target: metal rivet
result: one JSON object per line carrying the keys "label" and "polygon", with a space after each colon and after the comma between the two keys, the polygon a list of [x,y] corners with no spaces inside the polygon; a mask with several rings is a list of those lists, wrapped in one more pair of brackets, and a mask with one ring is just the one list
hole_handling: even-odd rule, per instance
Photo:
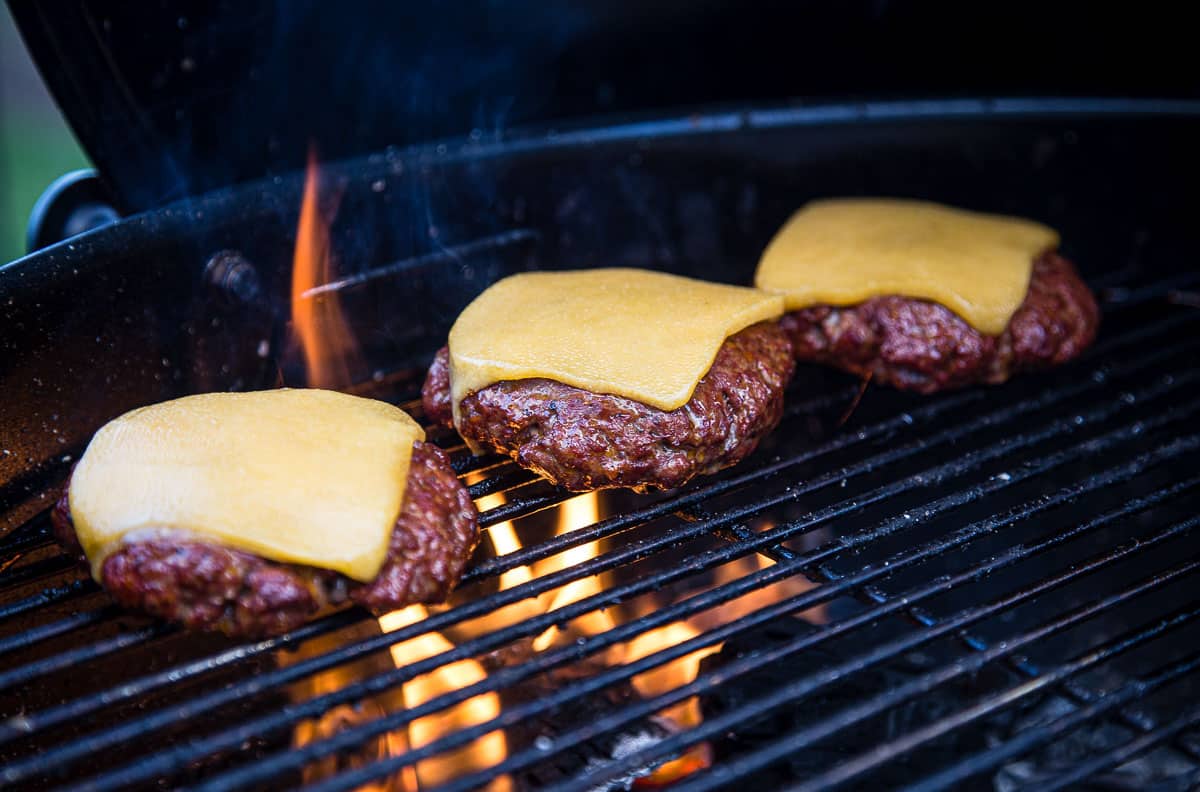
{"label": "metal rivet", "polygon": [[261,293],[261,282],[256,268],[238,251],[222,250],[211,256],[205,267],[204,274],[206,281],[232,302],[238,304],[249,304],[255,302]]}

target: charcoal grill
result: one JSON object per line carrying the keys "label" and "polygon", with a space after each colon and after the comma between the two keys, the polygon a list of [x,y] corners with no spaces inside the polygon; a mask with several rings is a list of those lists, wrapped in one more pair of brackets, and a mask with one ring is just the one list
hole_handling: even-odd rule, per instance
{"label": "charcoal grill", "polygon": [[[1034,217],[1062,231],[1064,251],[1102,297],[1104,320],[1096,346],[1074,364],[999,386],[917,398],[810,366],[798,370],[781,426],[743,465],[661,495],[602,494],[599,517],[558,535],[550,527],[574,497],[497,457],[472,458],[452,432],[430,429],[481,504],[488,536],[509,525],[524,546],[496,552],[487,537],[450,603],[384,634],[375,618],[356,608],[329,614],[284,637],[245,642],[188,633],[119,609],[50,540],[48,510],[95,428],[129,408],[191,392],[303,384],[289,341],[286,298],[303,179],[295,172],[248,181],[202,161],[181,184],[146,166],[145,150],[107,129],[101,162],[125,219],[0,267],[0,784],[13,788],[357,789],[411,786],[415,766],[502,732],[506,752],[493,763],[465,764],[436,788],[621,789],[671,783],[671,789],[790,788],[1183,790],[1200,786],[1200,516],[1200,388],[1194,218],[1200,102],[1159,100],[958,98],[929,101],[780,104],[453,139],[324,163],[323,185],[341,200],[331,230],[339,277],[322,288],[341,299],[369,364],[353,390],[419,411],[420,375],[460,309],[489,283],[511,272],[563,266],[640,266],[745,284],[767,239],[800,202],[828,195],[900,195]],[[391,740],[421,720],[487,693],[498,706],[483,720],[398,751]],[[399,694],[417,679],[464,661],[484,670],[466,686],[417,703]],[[718,644],[685,679],[647,692],[635,680]],[[31,5],[15,7],[31,42],[56,52],[87,41],[50,35]],[[613,662],[615,650],[682,621],[691,634]],[[86,83],[88,59],[79,57],[47,77],[62,99]],[[566,585],[595,578],[602,584],[551,609],[519,610]],[[436,633],[441,648],[397,664],[388,649]],[[99,123],[96,103],[63,102],[77,129]],[[700,718],[686,724],[661,714],[690,702]],[[545,565],[591,545],[598,552],[568,565]],[[663,772],[690,757],[689,772]]]}
{"label": "charcoal grill", "polygon": [[[1184,189],[1195,173],[1196,108],[1186,104],[1018,101],[768,110],[577,132],[509,144],[420,149],[330,167],[345,192],[339,218],[406,216],[416,195],[463,219],[431,250],[362,258],[342,287],[379,373],[356,388],[417,410],[418,362],[433,351],[459,303],[500,274],[570,259],[583,265],[639,262],[744,282],[757,250],[792,206],[812,194],[897,191],[1038,216],[1062,228],[1065,248],[1104,297],[1104,325],[1097,344],[1079,363],[997,387],[920,398],[868,386],[807,366],[796,376],[781,429],[743,466],[659,496],[606,495],[601,521],[473,564],[451,606],[389,634],[356,609],[333,614],[282,638],[245,643],[185,634],[117,609],[50,542],[45,511],[95,425],[133,404],[201,388],[270,385],[276,344],[270,292],[283,286],[299,195],[296,181],[219,192],[109,227],[8,265],[0,282],[8,326],[25,330],[5,339],[5,513],[11,527],[3,540],[2,780],[11,785],[114,789],[168,783],[212,790],[313,782],[313,789],[349,789],[395,776],[414,763],[504,728],[511,748],[502,763],[448,782],[445,789],[473,789],[504,773],[514,783],[583,790],[633,776],[704,743],[716,759],[710,768],[677,781],[680,789],[717,789],[747,781],[822,790],[880,779],[918,789],[1050,786],[1186,788],[1200,779],[1196,742],[1197,524],[1196,276],[1176,264],[1191,254]],[[445,652],[399,667],[377,665],[333,690],[297,699],[296,684],[434,630],[441,633],[600,572],[609,576],[599,592],[546,613],[456,638]],[[484,511],[484,526],[531,524],[570,496],[496,458],[473,459],[450,433],[434,431],[477,498],[504,492],[507,502]],[[540,694],[503,706],[496,718],[404,753],[322,765],[459,701],[537,683]],[[491,658],[487,678],[416,707],[356,711],[343,727],[298,747],[294,730],[462,658]],[[627,664],[592,663],[609,647],[793,577],[813,586]],[[494,658],[556,626],[666,590],[682,595],[598,633],[505,663]],[[645,698],[628,692],[631,677],[721,641],[730,650],[706,658],[693,682]],[[602,551],[592,559],[498,592],[501,574],[598,540]],[[428,321],[402,338],[377,304],[409,292],[428,302]],[[210,260],[231,253],[260,284],[247,300],[226,294]],[[655,712],[697,696],[706,719],[686,730],[653,728]],[[761,632],[821,605],[827,623],[767,640]],[[487,214],[472,205],[463,169],[501,196]],[[711,570],[755,554],[770,561],[714,586]],[[334,223],[335,247],[366,251],[355,223]],[[945,737],[970,733],[970,747],[940,750]],[[74,346],[105,363],[85,366],[70,355]],[[586,194],[564,170],[584,167]],[[882,728],[880,738],[862,745],[852,735]],[[777,723],[761,741],[738,736]],[[853,685],[886,671],[889,683]],[[545,682],[573,668],[570,684]]]}

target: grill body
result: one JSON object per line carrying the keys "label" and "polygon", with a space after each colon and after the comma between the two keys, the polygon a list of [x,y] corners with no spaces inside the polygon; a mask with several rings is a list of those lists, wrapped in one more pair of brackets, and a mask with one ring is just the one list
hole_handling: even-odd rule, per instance
{"label": "grill body", "polygon": [[[404,402],[459,309],[492,280],[538,267],[645,266],[727,282],[747,283],[764,243],[799,203],[826,195],[901,195],[1038,218],[1060,230],[1065,252],[1106,299],[1098,346],[1079,363],[997,387],[924,398],[856,386],[838,374],[803,366],[791,388],[785,422],[742,466],[663,497],[605,496],[606,520],[499,558],[479,557],[451,608],[385,637],[357,610],[332,615],[286,638],[245,645],[185,634],[117,610],[48,543],[45,512],[94,429],[126,409],[188,392],[299,382],[287,367],[286,299],[300,189],[299,177],[211,193],[66,242],[0,269],[3,336],[0,585],[0,782],[101,789],[169,782],[252,788],[318,779],[318,788],[348,788],[390,776],[445,744],[313,772],[328,757],[352,755],[426,711],[384,706],[397,686],[458,656],[435,657],[397,670],[385,658],[389,643],[434,630],[445,632],[563,583],[604,572],[602,593],[553,613],[457,638],[460,656],[484,657],[600,607],[620,610],[664,587],[695,595],[569,646],[523,659],[479,683],[498,693],[542,680],[546,694],[505,702],[501,724],[513,735],[506,765],[449,784],[463,790],[503,772],[523,784],[583,789],[644,769],[704,740],[715,746],[717,765],[680,783],[686,790],[789,781],[821,789],[873,780],[931,790],[959,785],[1192,784],[1199,766],[1187,733],[1195,726],[1196,552],[1197,395],[1192,234],[1199,109],[1188,104],[1001,100],[766,109],[519,138],[504,144],[450,143],[329,166],[323,181],[342,197],[332,232],[343,299],[374,373],[358,390]],[[604,648],[776,581],[801,576],[812,589],[628,667],[589,665]],[[536,519],[567,497],[509,466],[473,460],[442,435],[477,496],[505,492],[508,502],[485,513],[485,525]],[[629,693],[629,678],[704,643],[726,642],[690,687],[646,701]],[[705,723],[588,766],[615,738],[688,696],[698,696]],[[604,542],[595,560],[497,592],[500,574],[595,539]],[[346,729],[294,750],[294,730],[346,704],[383,697],[379,711],[358,709]],[[354,661],[358,680],[329,692],[296,694],[296,685]],[[710,570],[756,554],[766,563],[713,589]],[[829,622],[813,631],[797,630],[792,614],[823,605]],[[546,683],[566,668],[578,675],[572,685]],[[596,711],[581,721],[569,714],[584,701]],[[483,731],[453,733],[460,745]]]}

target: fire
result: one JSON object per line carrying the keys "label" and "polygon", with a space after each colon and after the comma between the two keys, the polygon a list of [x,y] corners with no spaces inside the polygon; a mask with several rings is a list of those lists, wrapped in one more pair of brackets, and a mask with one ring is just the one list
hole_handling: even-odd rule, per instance
{"label": "fire", "polygon": [[328,220],[321,216],[319,205],[319,172],[315,150],[310,148],[294,251],[291,292],[291,311],[293,331],[303,356],[308,386],[320,388],[346,388],[353,384],[353,373],[359,366],[359,348],[336,293],[308,295],[308,290],[334,280]]}
{"label": "fire", "polygon": [[[538,598],[519,601],[506,606],[490,614],[485,619],[475,620],[464,627],[467,634],[476,634],[517,623],[541,614],[543,609]],[[507,521],[488,528],[487,534],[495,556],[500,557],[520,550],[522,545],[512,521]],[[532,580],[534,575],[533,571],[529,566],[521,565],[505,571],[499,577],[498,587],[501,592]],[[480,512],[502,505],[508,500],[501,492],[482,497],[477,503]]]}
{"label": "fire", "polygon": [[[418,762],[415,771],[418,788],[433,788],[465,773],[489,767],[503,760],[507,752],[506,739],[501,731],[489,733],[458,749]],[[439,738],[497,717],[501,711],[499,697],[493,692],[471,698],[445,710],[415,720],[408,725],[408,743],[413,748],[419,748]],[[402,693],[405,708],[414,708],[438,696],[461,689],[484,679],[487,671],[475,660],[462,660],[443,666],[403,684]],[[390,652],[397,667],[402,667],[452,649],[453,645],[438,632],[430,632],[392,646]],[[386,633],[424,619],[428,615],[424,606],[414,605],[381,616],[378,623]],[[496,792],[512,788],[509,779],[502,777],[488,787]]]}
{"label": "fire", "polygon": [[[560,536],[593,524],[599,520],[599,495],[595,491],[565,501],[559,508],[555,535]],[[554,610],[586,598],[601,591],[603,587],[601,576],[595,575],[572,582],[552,592],[546,610]],[[600,554],[600,543],[594,541],[568,549],[558,555],[540,562],[537,567],[538,576],[542,576],[580,564]],[[584,614],[573,621],[572,626],[584,635],[595,635],[616,627],[612,616],[605,611],[599,610]],[[543,651],[552,646],[559,633],[558,627],[551,627],[535,639],[532,647],[537,651]]]}
{"label": "fire", "polygon": [[[307,386],[345,390],[355,384],[354,372],[361,367],[359,348],[336,292],[313,295],[309,291],[334,279],[328,219],[322,216],[319,206],[319,173],[315,152],[310,150],[296,237],[291,288],[291,317],[295,340],[303,357]],[[419,762],[378,788],[414,790],[434,787],[462,774],[491,766],[505,759],[507,750],[504,734],[493,731],[462,748]],[[414,720],[403,733],[389,735],[379,748],[395,755],[423,746],[450,733],[494,718],[500,714],[500,697],[494,693],[477,696],[445,710]],[[442,695],[481,681],[487,675],[482,665],[472,660],[461,660],[406,682],[395,705],[410,709]],[[440,633],[430,632],[390,647],[391,662],[399,668],[454,648],[452,643]],[[378,627],[388,633],[426,618],[426,608],[416,605],[380,616]],[[329,713],[329,724],[309,724],[296,732],[295,741],[301,745],[321,737],[348,715],[336,711]],[[497,792],[511,788],[506,777],[488,786]],[[326,678],[337,687],[353,679],[336,674]],[[504,529],[497,535],[504,539]]]}
{"label": "fire", "polygon": [[[624,661],[631,663],[656,652],[677,645],[750,614],[769,605],[804,592],[813,585],[802,577],[791,576],[680,621],[645,632],[627,644]],[[643,698],[651,698],[690,683],[698,676],[703,658],[720,651],[724,643],[719,642],[698,649],[667,663],[632,677],[632,685]],[[660,766],[651,774],[638,780],[637,785],[644,787],[666,786],[711,764],[711,753],[707,745],[701,744],[690,748],[681,756]],[[775,563],[765,556],[753,554],[718,567],[713,573],[712,586],[718,586],[769,567]],[[658,713],[674,730],[685,730],[699,725],[703,720],[698,699],[693,696]],[[800,614],[807,620],[820,622],[826,619],[822,606]]]}
{"label": "fire", "polygon": [[[292,743],[298,747],[330,738],[382,716],[389,710],[400,707],[399,694],[387,691],[350,705],[342,704],[327,711],[315,719],[303,721],[294,730]],[[405,734],[392,732],[375,738],[355,748],[327,756],[305,767],[302,774],[304,784],[315,783],[350,768],[355,768],[408,750]],[[386,671],[393,664],[384,655],[374,654],[349,664],[337,666],[306,677],[290,686],[289,691],[296,701],[304,701],[339,690],[346,686]],[[299,649],[279,652],[277,658],[280,665],[285,667],[333,650],[350,640],[359,640],[380,633],[376,624],[361,623],[306,641]],[[383,779],[360,787],[360,792],[403,792],[417,788],[414,774],[406,767],[406,775]]]}
{"label": "fire", "polygon": [[[310,152],[294,249],[291,297],[292,325],[310,387],[350,389],[361,363],[358,346],[336,291],[313,294],[312,289],[335,280],[328,219],[319,211],[319,176],[315,154]],[[645,632],[625,644],[611,647],[603,658],[610,665],[627,664],[696,637],[812,587],[805,579],[794,575],[677,622]],[[390,660],[398,669],[451,650],[463,634],[496,629],[568,606],[604,590],[606,576],[594,575],[509,605],[447,633],[430,632],[390,646]],[[383,709],[412,708],[486,679],[487,669],[476,659],[464,659],[437,668],[403,684],[398,694],[377,703],[381,711],[359,715],[335,711],[295,735],[298,745],[334,733],[356,717],[377,717]],[[377,788],[412,791],[431,788],[465,774],[493,766],[507,758],[508,745],[504,732],[495,730],[458,749],[422,760]],[[399,755],[500,716],[501,695],[488,692],[411,722],[407,728],[369,746],[369,751]],[[632,686],[643,698],[652,698],[695,680],[704,657],[720,651],[723,644],[715,642],[632,678]],[[601,542],[591,541],[530,565],[517,566],[502,573],[497,584],[502,591],[583,563],[600,555]],[[520,647],[520,652],[543,652],[574,638],[602,634],[618,625],[618,618],[606,610],[596,610],[545,631]],[[600,494],[589,493],[566,500],[557,510],[555,536],[562,536],[597,522],[601,516]],[[664,786],[710,765],[709,747],[699,745],[638,781],[638,786]],[[754,555],[722,565],[705,580],[707,589],[770,567],[772,560]],[[694,696],[658,713],[658,718],[677,731],[697,727],[703,718],[698,701]],[[511,521],[492,526],[487,533],[496,557],[512,554],[523,546],[516,526]],[[427,608],[415,605],[379,617],[378,628],[389,633],[427,618]],[[685,599],[654,592],[622,606],[623,615],[644,614]],[[478,506],[483,511],[505,503],[503,494],[480,499]],[[512,779],[503,776],[488,787],[492,790],[510,790]],[[801,615],[812,621],[824,621],[824,610],[818,607]],[[344,683],[339,676],[330,676],[327,681],[335,687]],[[375,660],[389,662],[382,653]]]}
{"label": "fire", "polygon": [[[702,658],[720,651],[722,644],[718,643],[697,650],[675,660],[633,677],[632,684],[642,697],[649,698],[689,683],[697,677]],[[677,645],[700,635],[701,631],[685,622],[676,622],[661,628],[646,632],[631,641],[628,648],[627,661],[632,663],[655,652]],[[697,726],[701,721],[698,704],[693,698],[662,713],[680,727]]]}

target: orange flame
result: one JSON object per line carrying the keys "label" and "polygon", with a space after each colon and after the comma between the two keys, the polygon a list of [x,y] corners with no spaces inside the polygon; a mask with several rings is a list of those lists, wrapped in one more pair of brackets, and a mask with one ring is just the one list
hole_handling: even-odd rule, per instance
{"label": "orange flame", "polygon": [[310,148],[294,252],[291,294],[291,310],[293,329],[303,357],[308,386],[320,388],[345,388],[353,384],[353,373],[359,365],[359,348],[342,309],[337,292],[313,296],[307,294],[309,290],[334,280],[328,220],[321,216],[319,208],[319,171],[315,149]]}
{"label": "orange flame", "polygon": [[[512,603],[497,610],[478,620],[473,620],[464,626],[464,631],[470,634],[498,629],[535,617],[544,612],[538,597]],[[522,545],[512,520],[491,526],[486,532],[496,558],[521,550]],[[503,591],[533,580],[533,569],[523,564],[503,572],[499,575],[498,588]],[[496,493],[479,499],[477,505],[481,513],[487,510],[504,504],[507,500],[504,494]]]}
{"label": "orange flame", "polygon": [[[690,617],[646,632],[629,642],[626,648],[625,662],[634,662],[653,653],[672,647],[812,588],[813,584],[799,576],[790,576]],[[720,651],[724,643],[714,643],[633,677],[632,684],[642,697],[649,698],[678,688],[693,681],[698,676],[702,658]],[[705,743],[689,748],[683,755],[660,766],[653,773],[636,781],[638,787],[667,786],[685,776],[702,770],[711,764],[711,750]],[[723,565],[713,571],[710,588],[721,585],[769,567],[775,563],[767,557],[755,554]],[[676,729],[684,730],[698,726],[703,721],[698,699],[693,696],[658,713]],[[827,616],[822,605],[800,614],[808,621],[823,622]],[[696,596],[701,591],[694,591],[688,596]]]}
{"label": "orange flame", "polygon": [[[291,291],[292,328],[303,358],[308,387],[349,388],[363,369],[360,352],[337,291],[313,294],[312,289],[335,280],[329,222],[319,208],[320,179],[315,151],[310,151],[296,236]],[[625,644],[611,647],[604,658],[611,665],[633,662],[707,632],[811,587],[802,577],[792,576],[677,622],[644,633]],[[429,788],[505,760],[508,748],[504,733],[495,730],[456,750],[423,760],[380,787],[414,791]],[[500,695],[489,692],[411,722],[406,730],[390,735],[372,750],[400,754],[500,715]],[[459,638],[459,631],[491,630],[573,604],[603,590],[606,577],[595,575],[513,604],[450,631],[449,636]],[[399,692],[403,707],[411,708],[485,679],[487,671],[481,663],[469,658],[445,665],[405,683]],[[651,698],[691,682],[697,677],[702,659],[723,647],[717,642],[633,677],[632,686],[642,697]],[[501,573],[498,584],[501,591],[585,562],[600,554],[600,543],[594,540],[528,566],[519,566]],[[618,619],[605,610],[583,614],[562,627],[552,627],[532,640],[532,649],[541,652],[572,638],[599,634],[615,628]],[[712,753],[703,743],[637,781],[638,786],[662,787],[709,766]],[[601,516],[599,494],[594,492],[567,499],[557,510],[556,537],[596,523]],[[450,638],[432,631],[389,648],[392,662],[400,668],[454,648]],[[714,569],[706,589],[769,567],[774,562],[754,554]],[[678,730],[695,728],[703,720],[698,701],[694,696],[657,714]],[[496,556],[508,555],[522,548],[517,529],[511,521],[492,526],[487,533]],[[379,628],[390,632],[424,619],[429,613],[423,606],[415,605],[379,617]],[[296,735],[299,744],[315,738],[321,729],[335,729],[348,714],[334,712],[328,720]],[[505,496],[497,494],[479,500],[481,511],[505,503]],[[662,595],[650,594],[644,604],[650,611],[669,603]],[[510,789],[513,781],[505,775],[487,787],[494,792]],[[823,606],[800,614],[809,621],[825,621]],[[345,683],[332,677],[328,682],[336,687]]]}
{"label": "orange flame", "polygon": [[[419,788],[432,788],[467,773],[497,764],[506,757],[507,747],[504,733],[497,731],[487,734],[464,746],[417,763],[415,773]],[[498,716],[500,712],[499,695],[487,693],[466,700],[449,708],[412,721],[408,727],[408,743],[413,748],[419,748],[449,734],[482,723]],[[405,708],[414,708],[440,695],[458,690],[480,681],[487,676],[483,666],[474,660],[461,660],[440,667],[405,683],[402,692]],[[452,649],[453,645],[438,632],[430,632],[392,646],[390,651],[396,667],[402,667]],[[414,605],[384,615],[378,619],[382,630],[390,632],[424,619],[428,614],[424,606]],[[509,778],[501,777],[487,787],[495,792],[503,792],[511,788]]]}
{"label": "orange flame", "polygon": [[[355,372],[362,368],[359,348],[336,291],[313,295],[310,290],[335,280],[328,220],[319,210],[319,172],[315,151],[310,150],[294,249],[291,294],[292,328],[304,361],[306,382],[309,387],[346,389],[355,383]],[[503,733],[492,732],[461,748],[417,763],[391,780],[405,790],[428,789],[470,771],[486,768],[505,759],[507,748]],[[478,696],[410,723],[405,734],[388,735],[387,750],[397,755],[418,748],[448,734],[494,718],[500,714],[500,697],[495,693]],[[487,673],[478,662],[463,659],[406,682],[401,689],[402,706],[411,708],[484,679]],[[454,648],[441,633],[431,632],[390,647],[392,662],[399,668]],[[416,605],[379,617],[379,628],[388,633],[427,617],[426,608]],[[488,787],[497,792],[511,788],[506,776]],[[300,745],[313,738],[312,733],[296,734]]]}
{"label": "orange flame", "polygon": [[[555,535],[560,536],[593,524],[599,520],[599,495],[595,491],[565,501],[558,509],[558,520]],[[601,576],[596,575],[573,581],[548,594],[549,600],[545,610],[554,610],[586,598],[601,591],[603,587]],[[599,555],[601,543],[594,541],[567,550],[538,564],[537,573],[542,576],[580,564]],[[616,627],[613,617],[607,611],[597,610],[582,615],[573,620],[572,627],[584,635],[596,635]],[[544,651],[553,645],[560,632],[557,627],[551,627],[536,638],[532,647],[537,651]]]}

